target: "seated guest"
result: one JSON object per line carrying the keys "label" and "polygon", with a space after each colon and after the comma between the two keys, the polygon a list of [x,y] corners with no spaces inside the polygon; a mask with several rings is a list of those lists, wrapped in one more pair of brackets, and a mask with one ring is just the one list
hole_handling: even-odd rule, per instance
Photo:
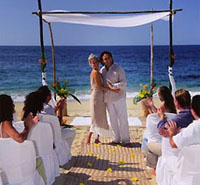
{"label": "seated guest", "polygon": [[160,86],[162,87],[159,87],[158,91],[158,95],[159,99],[161,102],[161,104],[159,108],[157,108],[154,104],[153,100],[152,99],[148,97],[147,100],[147,104],[144,105],[148,107],[147,108],[150,114],[153,113],[157,113],[158,109],[160,109],[164,112],[176,113],[176,109],[174,104],[174,100],[172,95],[171,92],[168,87],[164,86]]}
{"label": "seated guest", "polygon": [[23,120],[27,118],[26,117],[30,114],[28,113],[32,113],[34,117],[35,116],[40,113],[43,109],[43,104],[42,100],[41,95],[40,93],[36,91],[37,92],[33,92],[27,95],[25,100],[24,102],[23,113],[24,111],[23,116],[22,120],[23,118]]}
{"label": "seated guest", "polygon": [[[200,136],[199,138],[200,130],[200,95],[197,95],[192,98],[191,112],[195,120],[185,128],[181,130],[177,127],[177,123],[173,121],[169,121],[169,123],[166,128],[170,139],[166,138],[166,146],[168,143],[170,147],[169,151],[176,151],[176,154],[172,153],[166,158],[166,162],[162,164],[159,170],[159,160],[158,163],[158,171],[156,178],[158,185],[169,184],[174,184],[179,185],[185,184],[190,185],[199,184],[200,179],[199,172],[199,166],[198,162],[199,154],[199,149],[197,148],[190,148],[192,151],[186,149],[191,145],[197,145],[199,148],[200,141]],[[185,151],[190,152],[185,154]],[[177,149],[184,149],[182,151]]]}
{"label": "seated guest", "polygon": [[[163,136],[162,141],[162,156],[159,157],[156,168],[156,175],[157,183],[162,185],[166,181],[165,177],[166,179],[168,177],[168,173],[166,171],[165,172],[168,159],[172,159],[176,160],[176,159],[178,155],[178,150],[171,147],[169,143],[169,134],[167,130],[165,129],[167,128],[170,121],[172,120],[177,123],[178,127],[183,128],[187,127],[194,119],[190,109],[191,103],[191,98],[190,94],[187,90],[183,89],[182,89],[175,91],[175,100],[174,100],[176,108],[181,111],[171,119],[170,120],[166,120],[166,118],[165,114],[161,111],[159,113],[160,118],[161,116],[161,120],[158,124],[159,133]],[[173,167],[171,166],[172,168],[169,170],[173,170]]]}
{"label": "seated guest", "polygon": [[[181,128],[184,128],[188,126],[194,119],[193,115],[192,114],[190,109],[191,99],[190,93],[186,90],[184,89],[180,89],[175,92],[175,97],[174,102],[176,107],[180,112],[172,118],[172,121],[176,122],[177,126]],[[161,135],[165,137],[168,137],[168,133],[165,129],[166,125],[169,123],[166,119],[166,117],[163,111],[160,109],[158,112],[159,117],[160,115],[161,120],[158,124],[158,128]]]}
{"label": "seated guest", "polygon": [[13,101],[10,96],[3,94],[1,95],[0,96],[0,138],[7,138],[11,137],[12,138],[18,142],[21,143],[25,140],[26,140],[29,132],[33,125],[37,123],[38,119],[38,117],[30,111],[26,112],[26,113],[24,116],[24,129],[22,133],[18,133],[14,127],[12,125],[13,118],[13,114],[15,111],[14,105]]}
{"label": "seated guest", "polygon": [[169,138],[170,144],[173,148],[182,148],[187,146],[196,144],[200,144],[200,136],[199,138],[200,132],[200,95],[195,95],[192,100],[191,111],[192,114],[195,119],[191,124],[180,133],[178,133],[180,129],[180,128],[177,127],[177,123],[174,121],[173,120],[169,122],[169,125],[167,126],[167,130],[169,134]]}
{"label": "seated guest", "polygon": [[[65,104],[65,99],[60,99],[57,103],[56,107],[54,109],[49,103],[49,102],[51,99],[51,93],[48,87],[46,86],[42,86],[36,91],[39,92],[42,96],[42,100],[44,107],[42,111],[42,113],[56,116],[56,111],[58,111],[58,117],[61,125],[62,121],[62,111]],[[68,128],[63,128],[61,131],[62,137],[67,140],[67,141],[70,147],[75,137],[75,130]]]}
{"label": "seated guest", "polygon": [[[145,135],[143,138],[143,142],[146,138],[147,145],[146,143],[146,147],[144,141],[142,144],[142,149],[145,150],[146,160],[147,163],[146,164],[147,166],[152,168],[151,172],[154,173],[155,171],[156,166],[158,158],[161,154],[161,141],[162,137],[159,134],[157,127],[157,125],[160,119],[158,115],[156,114],[149,114],[146,121],[146,128]],[[175,113],[169,115],[170,118],[175,115],[176,111],[176,110],[173,97],[168,87],[164,86],[160,86],[158,90],[158,95],[161,102],[162,102],[159,109],[166,113]],[[153,101],[149,98],[148,102],[149,104],[149,110],[151,110],[151,113],[156,112],[157,112],[158,109],[153,105]]]}
{"label": "seated guest", "polygon": [[56,117],[56,113],[57,113],[60,123],[62,123],[62,113],[65,103],[66,100],[63,98],[58,101],[56,106],[53,108],[49,103],[51,99],[51,92],[48,87],[49,86],[41,86],[37,91],[41,93],[42,97],[43,104],[43,108],[42,113],[50,114],[51,115],[55,115]]}

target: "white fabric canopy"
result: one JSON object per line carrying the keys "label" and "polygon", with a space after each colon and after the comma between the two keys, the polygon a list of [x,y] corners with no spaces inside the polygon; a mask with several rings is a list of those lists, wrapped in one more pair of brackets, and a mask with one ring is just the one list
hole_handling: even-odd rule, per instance
{"label": "white fabric canopy", "polygon": [[160,19],[166,18],[166,16],[169,16],[170,12],[152,13],[128,15],[124,15],[104,16],[99,16],[95,15],[91,16],[83,14],[67,14],[61,13],[63,14],[57,14],[59,13],[52,14],[52,12],[60,12],[58,11],[51,11],[51,14],[43,14],[42,17],[45,21],[50,22],[56,22],[71,23],[78,24],[91,25],[98,26],[117,27],[131,27],[138,26],[150,23],[156,21]]}

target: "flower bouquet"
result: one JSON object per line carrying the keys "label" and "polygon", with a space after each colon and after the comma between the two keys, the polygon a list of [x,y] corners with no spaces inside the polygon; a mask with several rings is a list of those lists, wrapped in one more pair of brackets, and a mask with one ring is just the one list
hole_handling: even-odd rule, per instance
{"label": "flower bouquet", "polygon": [[61,98],[66,98],[70,96],[74,99],[79,103],[81,104],[80,100],[74,95],[75,90],[67,88],[68,83],[69,84],[68,80],[64,80],[66,81],[61,85],[61,84],[58,78],[57,77],[56,83],[55,83],[51,86],[53,87],[52,90]]}
{"label": "flower bouquet", "polygon": [[143,88],[139,91],[138,95],[133,98],[133,103],[136,104],[142,100],[147,98],[148,97],[152,98],[153,95],[156,91],[156,84],[154,80],[153,81],[152,85],[150,88],[148,85],[144,85],[140,84],[140,86]]}

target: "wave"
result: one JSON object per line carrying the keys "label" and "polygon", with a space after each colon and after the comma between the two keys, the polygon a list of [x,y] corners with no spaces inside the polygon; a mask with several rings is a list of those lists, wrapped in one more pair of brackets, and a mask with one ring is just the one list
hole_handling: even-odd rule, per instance
{"label": "wave", "polygon": [[[12,98],[14,101],[15,102],[24,102],[25,98],[25,96],[28,94],[24,92],[25,93],[14,93],[10,94]],[[74,94],[81,100],[88,100],[90,99],[90,95],[88,91],[88,93],[83,92],[85,93],[81,93],[79,92]],[[137,96],[138,92],[127,92],[127,98],[135,98],[133,97]],[[200,91],[189,91],[191,95],[191,96],[200,95]],[[70,97],[67,99],[70,101],[74,101],[74,99]],[[154,97],[158,97],[157,94],[154,94]]]}

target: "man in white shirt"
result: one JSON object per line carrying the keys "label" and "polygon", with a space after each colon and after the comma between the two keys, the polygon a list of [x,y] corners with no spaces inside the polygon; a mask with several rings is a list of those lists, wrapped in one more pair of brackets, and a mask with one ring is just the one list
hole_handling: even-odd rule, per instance
{"label": "man in white shirt", "polygon": [[193,116],[195,119],[193,122],[180,133],[179,134],[179,130],[181,129],[177,128],[176,122],[171,121],[168,127],[167,128],[168,134],[169,132],[169,137],[170,145],[174,148],[179,148],[179,149],[187,146],[196,144],[200,144],[200,136],[199,138],[200,132],[200,95],[197,95],[193,97],[192,102],[192,107],[191,111]]}
{"label": "man in white shirt", "polygon": [[108,87],[114,89],[120,89],[119,93],[108,91],[104,93],[104,102],[106,103],[107,109],[109,113],[111,126],[113,130],[114,134],[114,139],[113,144],[121,143],[128,146],[130,143],[129,129],[127,112],[126,101],[126,79],[124,71],[121,67],[116,64],[114,64],[113,58],[111,53],[107,51],[103,51],[105,52],[102,52],[100,58],[102,62],[104,65],[101,69],[100,71],[102,75],[104,87]]}

